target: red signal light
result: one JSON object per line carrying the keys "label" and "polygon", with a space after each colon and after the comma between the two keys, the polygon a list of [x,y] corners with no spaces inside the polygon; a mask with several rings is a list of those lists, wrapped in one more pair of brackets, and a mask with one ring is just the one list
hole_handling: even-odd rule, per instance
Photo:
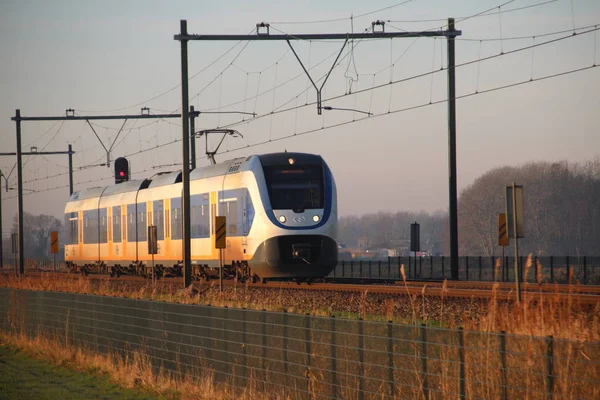
{"label": "red signal light", "polygon": [[119,175],[122,177],[126,176],[125,175],[125,172],[124,171],[120,171]]}

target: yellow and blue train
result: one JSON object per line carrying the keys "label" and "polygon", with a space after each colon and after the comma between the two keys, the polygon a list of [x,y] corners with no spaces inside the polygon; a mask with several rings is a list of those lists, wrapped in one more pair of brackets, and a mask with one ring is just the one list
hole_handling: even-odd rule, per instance
{"label": "yellow and blue train", "polygon": [[[328,275],[337,263],[337,198],[335,182],[331,171],[320,155],[286,152],[251,156],[195,169],[190,172],[190,209],[192,272],[195,277],[205,279],[218,275],[219,251],[214,248],[215,216],[226,216],[227,241],[224,251],[224,276],[241,279],[282,279],[309,280]],[[65,222],[68,237],[65,246],[65,258],[72,271],[106,273],[113,275],[129,274],[146,275],[150,273],[152,255],[148,253],[147,226],[157,226],[158,254],[154,255],[155,271],[158,275],[180,275],[182,271],[182,194],[181,171],[157,174],[151,179],[129,181],[106,187],[96,187],[73,193],[65,208]]]}

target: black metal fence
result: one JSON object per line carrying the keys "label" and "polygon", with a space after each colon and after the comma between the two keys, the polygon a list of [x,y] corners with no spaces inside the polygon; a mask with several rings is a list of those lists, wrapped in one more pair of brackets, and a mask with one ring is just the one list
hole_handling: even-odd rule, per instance
{"label": "black metal fence", "polygon": [[0,288],[0,329],[9,332],[49,336],[69,345],[131,358],[136,353],[147,356],[155,368],[177,376],[196,378],[207,376],[235,390],[252,390],[295,399],[371,399],[442,398],[497,399],[600,398],[600,343],[581,343],[547,337],[532,337],[370,321],[203,306],[65,293],[24,291]]}
{"label": "black metal fence", "polygon": [[[437,280],[450,279],[450,258],[442,256],[434,257],[415,257],[401,256],[382,259],[340,261],[330,276],[340,278],[387,279],[397,280],[402,279],[400,268],[403,264],[406,279],[428,279]],[[538,256],[531,257],[529,267],[527,255],[518,258],[523,281],[533,282],[562,283],[577,282],[588,285],[600,285],[600,257]],[[514,281],[514,257],[465,256],[459,258],[459,279],[465,281],[488,281],[509,282]]]}

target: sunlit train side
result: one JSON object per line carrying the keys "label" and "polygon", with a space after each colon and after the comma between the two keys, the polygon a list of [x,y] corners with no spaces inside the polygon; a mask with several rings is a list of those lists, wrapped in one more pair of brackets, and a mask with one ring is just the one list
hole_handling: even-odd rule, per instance
{"label": "sunlit train side", "polygon": [[[300,153],[276,153],[236,159],[194,170],[190,173],[190,213],[192,265],[193,275],[198,278],[209,278],[216,275],[220,253],[214,247],[214,216],[227,216],[227,240],[224,252],[225,275],[229,277],[270,279],[275,278],[304,280],[326,276],[337,263],[337,202],[335,182],[327,165],[320,156]],[[121,274],[148,274],[152,256],[148,254],[147,239],[147,226],[157,226],[158,252],[154,257],[155,269],[162,274],[181,274],[182,262],[182,188],[180,172],[159,174],[151,180],[132,181],[101,188],[93,188],[74,193],[65,207],[65,219],[68,235],[64,256],[73,271]]]}

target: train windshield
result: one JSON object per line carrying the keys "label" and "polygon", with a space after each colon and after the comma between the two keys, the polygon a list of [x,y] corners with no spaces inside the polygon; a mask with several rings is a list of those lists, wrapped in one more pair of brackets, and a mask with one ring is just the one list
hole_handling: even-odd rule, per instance
{"label": "train windshield", "polygon": [[319,209],[323,208],[323,174],[321,165],[310,165],[302,166],[291,165],[287,166],[264,166],[265,176],[272,208],[277,210],[286,209],[291,209],[297,212],[302,212],[306,209]]}

